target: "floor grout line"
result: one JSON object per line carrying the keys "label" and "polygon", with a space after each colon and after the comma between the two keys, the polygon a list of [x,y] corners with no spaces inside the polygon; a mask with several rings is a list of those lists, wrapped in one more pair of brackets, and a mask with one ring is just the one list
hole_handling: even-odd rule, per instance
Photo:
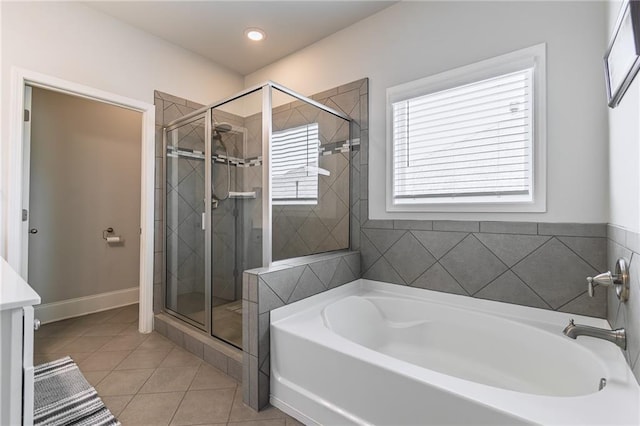
{"label": "floor grout line", "polygon": [[170,418],[168,424],[171,425],[175,417],[175,416],[179,410],[181,405],[185,398],[187,394],[187,391],[185,391],[180,399],[180,400],[177,405],[176,408]]}

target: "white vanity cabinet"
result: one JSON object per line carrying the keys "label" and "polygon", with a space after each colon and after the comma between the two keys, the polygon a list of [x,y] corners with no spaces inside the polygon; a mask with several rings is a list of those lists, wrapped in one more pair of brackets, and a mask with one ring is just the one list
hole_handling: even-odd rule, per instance
{"label": "white vanity cabinet", "polygon": [[12,269],[4,259],[0,258],[0,425],[31,425],[33,421],[34,376],[33,355],[34,323],[33,305],[41,303],[39,295]]}

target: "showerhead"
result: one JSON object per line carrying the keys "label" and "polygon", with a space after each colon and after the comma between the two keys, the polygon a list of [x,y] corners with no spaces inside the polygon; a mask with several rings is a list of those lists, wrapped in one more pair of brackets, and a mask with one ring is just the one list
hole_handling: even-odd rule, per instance
{"label": "showerhead", "polygon": [[222,135],[231,131],[232,131],[232,125],[226,122],[216,123],[214,122],[212,133],[212,146],[213,144],[213,140],[218,140],[218,141],[224,150],[226,159],[227,183],[227,192],[226,196],[221,198],[215,194],[212,180],[212,186],[211,188],[213,200],[216,200],[215,208],[217,208],[217,202],[222,201],[228,199],[230,194],[231,176],[231,169],[229,151],[227,145],[223,139]]}
{"label": "showerhead", "polygon": [[222,134],[229,133],[232,129],[232,125],[228,123],[224,122],[220,123],[214,123],[213,130],[212,138],[214,139],[218,139],[223,145],[224,147],[224,143],[222,140]]}
{"label": "showerhead", "polygon": [[232,130],[232,125],[228,123],[224,122],[220,123],[215,124],[213,130],[218,133],[226,133]]}

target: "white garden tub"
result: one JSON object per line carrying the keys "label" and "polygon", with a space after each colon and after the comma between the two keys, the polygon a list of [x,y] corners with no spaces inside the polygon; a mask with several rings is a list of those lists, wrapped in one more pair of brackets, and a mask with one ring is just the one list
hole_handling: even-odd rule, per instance
{"label": "white garden tub", "polygon": [[[571,317],[578,324],[607,327],[607,322],[603,320],[365,280],[358,280],[343,286],[278,309],[271,312],[271,403],[306,424],[340,425],[348,424],[404,425],[479,424],[636,425],[640,424],[640,389],[619,348],[612,343],[587,337],[572,340],[561,333]],[[598,390],[603,377],[607,386]]]}

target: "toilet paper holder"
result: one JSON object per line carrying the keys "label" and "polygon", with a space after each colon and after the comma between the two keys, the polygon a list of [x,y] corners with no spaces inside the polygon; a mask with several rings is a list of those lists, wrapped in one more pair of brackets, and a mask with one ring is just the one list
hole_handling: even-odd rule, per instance
{"label": "toilet paper holder", "polygon": [[108,228],[102,231],[103,239],[109,244],[115,244],[123,242],[120,236],[111,235],[114,233],[114,229],[112,227],[108,227]]}

